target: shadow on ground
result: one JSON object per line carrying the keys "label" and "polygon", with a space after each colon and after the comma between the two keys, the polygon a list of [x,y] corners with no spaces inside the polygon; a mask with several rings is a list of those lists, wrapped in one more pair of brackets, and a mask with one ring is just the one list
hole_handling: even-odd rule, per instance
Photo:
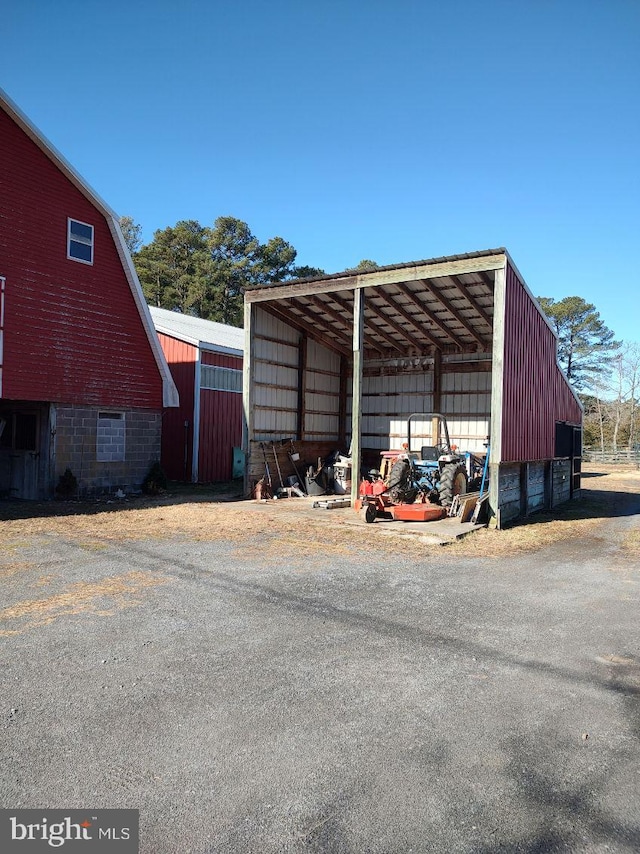
{"label": "shadow on ground", "polygon": [[143,495],[128,495],[121,501],[113,495],[109,495],[88,499],[53,500],[42,502],[24,501],[8,499],[0,500],[0,521],[71,516],[87,516],[126,510],[176,505],[186,503],[223,502],[240,500],[243,496],[243,480],[235,480],[227,482],[201,485],[171,482],[165,492],[156,496]]}
{"label": "shadow on ground", "polygon": [[573,521],[593,519],[602,519],[619,518],[640,515],[640,493],[636,493],[590,489],[583,486],[581,498],[561,505],[550,511],[541,511],[527,518],[514,521],[505,527],[512,529],[558,521]]}

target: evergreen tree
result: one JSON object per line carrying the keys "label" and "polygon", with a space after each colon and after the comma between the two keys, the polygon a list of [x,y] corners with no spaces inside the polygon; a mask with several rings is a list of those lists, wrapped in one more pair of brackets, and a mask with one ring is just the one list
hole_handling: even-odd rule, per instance
{"label": "evergreen tree", "polygon": [[556,302],[553,298],[538,297],[538,301],[558,335],[558,359],[572,385],[578,390],[590,386],[592,380],[610,365],[614,354],[620,345],[614,338],[614,333],[605,325],[595,307],[579,296],[570,296]]}
{"label": "evergreen tree", "polygon": [[195,220],[179,221],[174,227],[169,227],[155,232],[153,241],[138,252],[135,259],[136,267],[145,296],[149,302],[159,307],[185,312],[189,312],[203,289],[207,256],[206,230]]}
{"label": "evergreen tree", "polygon": [[134,256],[142,244],[142,228],[139,224],[135,223],[132,217],[128,216],[121,216],[119,222],[120,226],[125,242],[132,257]]}
{"label": "evergreen tree", "polygon": [[249,285],[283,281],[295,278],[323,275],[323,271],[315,267],[295,267],[296,249],[281,237],[274,237],[261,244],[244,221],[231,216],[223,216],[216,219],[212,228],[203,227],[195,220],[180,221],[175,226],[156,231],[153,240],[135,254],[134,260],[145,296],[151,304],[172,310],[177,310],[230,325],[241,326],[243,313],[243,290]]}

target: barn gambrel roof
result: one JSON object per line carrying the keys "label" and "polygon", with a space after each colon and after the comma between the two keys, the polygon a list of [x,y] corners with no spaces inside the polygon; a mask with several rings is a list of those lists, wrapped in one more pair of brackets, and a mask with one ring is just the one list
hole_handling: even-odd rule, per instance
{"label": "barn gambrel roof", "polygon": [[162,379],[163,389],[163,406],[178,406],[178,393],[156,333],[144,295],[128,249],[124,240],[117,215],[21,110],[1,88],[0,91],[0,106],[21,129],[104,217],[108,225],[136,306]]}

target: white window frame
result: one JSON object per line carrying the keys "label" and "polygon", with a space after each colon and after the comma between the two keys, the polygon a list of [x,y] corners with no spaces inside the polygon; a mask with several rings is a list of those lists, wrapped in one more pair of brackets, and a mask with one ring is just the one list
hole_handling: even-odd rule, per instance
{"label": "white window frame", "polygon": [[[94,243],[95,231],[93,225],[82,221],[72,217],[68,217],[67,232],[67,259],[80,263],[89,265],[93,265],[95,248]],[[91,251],[91,260],[86,260],[75,256],[71,254],[71,245],[72,241],[90,247]],[[77,223],[90,229],[91,235],[90,241],[84,238],[71,233],[71,223]]]}

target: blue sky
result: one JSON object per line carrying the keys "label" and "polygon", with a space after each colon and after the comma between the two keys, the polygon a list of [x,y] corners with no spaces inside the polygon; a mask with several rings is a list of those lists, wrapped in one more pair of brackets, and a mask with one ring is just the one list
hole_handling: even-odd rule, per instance
{"label": "blue sky", "polygon": [[594,303],[606,324],[624,341],[640,341],[640,277],[633,261],[640,244],[640,3],[635,0],[434,1],[428,0],[184,0],[177,2],[138,0],[23,0],[4,4],[1,86],[114,210],[141,223],[147,241],[155,230],[189,217],[209,226],[220,214],[243,218],[261,241],[278,234],[296,246],[299,262],[335,272],[368,257],[384,265],[506,245],[534,294],[558,298],[576,294]]}

